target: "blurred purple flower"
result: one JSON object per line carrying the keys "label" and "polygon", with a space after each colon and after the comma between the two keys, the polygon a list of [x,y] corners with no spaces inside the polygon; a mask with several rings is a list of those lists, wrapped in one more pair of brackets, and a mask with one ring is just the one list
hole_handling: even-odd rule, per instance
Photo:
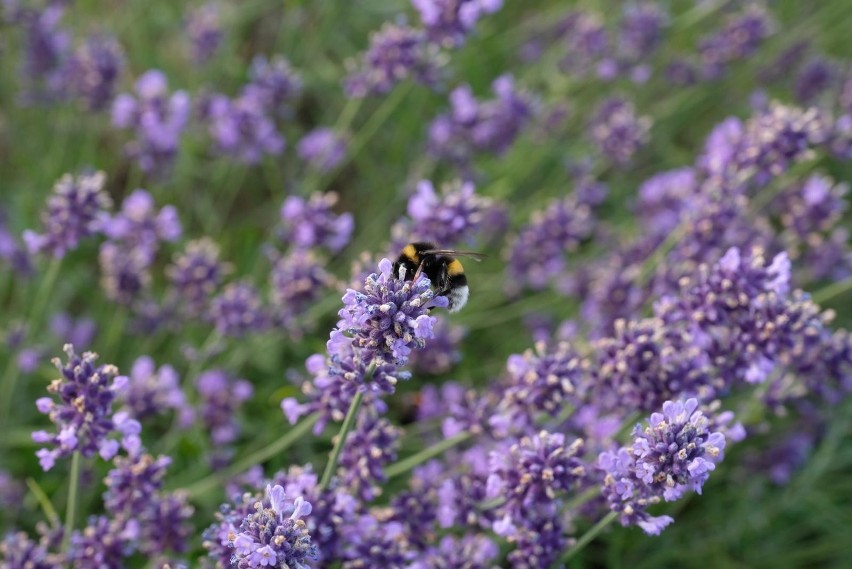
{"label": "blurred purple flower", "polygon": [[207,103],[205,117],[209,124],[209,131],[220,152],[234,157],[246,164],[256,164],[266,155],[280,155],[285,147],[285,141],[268,112],[264,100],[258,95],[246,91],[235,99],[230,99],[223,95],[213,95]]}
{"label": "blurred purple flower", "polygon": [[51,317],[49,324],[50,330],[54,337],[64,342],[69,343],[79,348],[84,349],[90,345],[97,331],[97,324],[93,319],[84,317],[79,318],[75,318],[64,312],[58,312]]}
{"label": "blurred purple flower", "polygon": [[310,249],[297,249],[276,260],[270,275],[271,288],[270,293],[272,303],[276,311],[275,319],[277,323],[286,326],[290,325],[295,317],[301,314],[319,298],[323,296],[332,281],[331,275],[326,271],[322,262]]}
{"label": "blurred purple flower", "polygon": [[57,181],[47,202],[47,208],[40,214],[45,233],[39,234],[29,230],[25,231],[23,236],[29,250],[32,254],[44,252],[56,258],[62,258],[66,253],[76,249],[80,241],[101,231],[108,217],[107,210],[113,205],[110,197],[104,190],[105,176],[104,172],[82,173],[75,177],[67,173]]}
{"label": "blurred purple flower", "polygon": [[210,302],[209,317],[219,334],[227,336],[240,337],[253,333],[265,331],[271,323],[258,290],[255,286],[247,282],[237,282],[228,284],[219,295],[215,296]]}
{"label": "blurred purple flower", "polygon": [[196,381],[196,385],[201,402],[199,413],[201,420],[210,434],[211,440],[215,446],[228,444],[235,441],[239,433],[240,428],[236,421],[235,413],[245,401],[252,397],[254,390],[252,384],[243,379],[234,379],[226,372],[222,370],[210,370],[200,374]]}
{"label": "blurred purple flower", "polygon": [[666,236],[679,225],[684,211],[693,208],[696,195],[699,190],[694,168],[686,167],[659,173],[647,180],[639,187],[636,211],[641,219],[643,230],[653,235]]}
{"label": "blurred purple flower", "polygon": [[68,64],[66,71],[70,87],[74,94],[81,99],[87,109],[98,111],[106,109],[112,101],[115,94],[115,89],[125,66],[125,57],[121,46],[114,37],[102,34],[89,36],[84,43],[77,48]]}
{"label": "blurred purple flower", "polygon": [[706,78],[715,79],[721,76],[728,65],[742,59],[746,58],[755,52],[770,33],[770,23],[767,13],[756,4],[749,4],[739,13],[730,16],[722,28],[701,40],[699,44],[699,50],[703,68],[703,73]]}
{"label": "blurred purple flower", "polygon": [[455,48],[463,44],[465,39],[472,31],[477,21],[484,16],[496,12],[502,8],[503,0],[412,0],[412,4],[419,14],[430,41],[437,43],[446,48]]}
{"label": "blurred purple flower", "polygon": [[306,134],[298,143],[298,156],[311,167],[322,172],[329,172],[335,169],[346,157],[348,144],[345,138],[337,134],[332,128],[317,128]]}
{"label": "blurred purple flower", "polygon": [[153,359],[148,356],[141,356],[135,360],[132,366],[127,388],[120,397],[134,418],[141,421],[149,417],[164,413],[168,409],[172,409],[179,413],[179,422],[184,426],[193,421],[193,410],[188,405],[184,394],[180,387],[179,375],[171,365],[164,365],[157,369]]}
{"label": "blurred purple flower", "polygon": [[406,569],[494,569],[499,553],[499,548],[492,540],[482,535],[467,534],[460,538],[449,535],[443,536],[436,546],[431,546],[412,564]]}
{"label": "blurred purple flower", "polygon": [[285,199],[280,212],[283,225],[281,239],[288,244],[297,248],[304,249],[321,246],[325,247],[335,254],[348,244],[354,228],[354,219],[352,214],[347,212],[337,215],[332,210],[340,198],[335,192],[324,193],[313,193],[308,200],[295,196],[290,196]]}
{"label": "blurred purple flower", "polygon": [[112,406],[117,396],[127,385],[127,377],[117,375],[119,370],[111,364],[95,366],[96,354],[88,352],[79,357],[69,343],[64,347],[69,360],[65,365],[56,357],[53,362],[63,375],[48,386],[48,392],[58,394],[58,403],[48,396],[36,400],[36,406],[40,412],[48,415],[57,428],[57,433],[53,434],[43,431],[35,431],[32,436],[35,442],[52,444],[54,449],[42,448],[36,453],[44,470],[50,470],[58,458],[69,456],[79,450],[86,458],[98,453],[107,461],[119,451],[119,443],[109,437],[114,431],[122,435],[121,446],[132,455],[140,449],[139,423],[120,412],[113,414]]}
{"label": "blurred purple flower", "polygon": [[438,375],[449,372],[461,359],[461,354],[459,348],[462,341],[466,334],[466,328],[451,323],[444,317],[438,316],[433,329],[433,337],[423,349],[415,351],[410,354],[410,364],[415,373]]}
{"label": "blurred purple flower", "polygon": [[62,98],[67,95],[67,77],[66,67],[71,45],[71,34],[60,26],[65,10],[62,4],[53,2],[46,5],[42,10],[29,8],[16,9],[14,5],[10,10],[12,20],[23,28],[26,35],[23,52],[23,59],[21,71],[23,86],[21,101],[27,103],[49,101]]}
{"label": "blurred purple flower", "polygon": [[192,9],[186,17],[185,30],[189,38],[192,58],[196,64],[203,64],[210,60],[218,49],[222,41],[223,34],[220,21],[218,4],[210,2]]}
{"label": "blurred purple flower", "polygon": [[119,94],[112,103],[112,124],[119,129],[132,129],[136,132],[134,139],[126,145],[125,149],[130,156],[138,160],[140,167],[147,173],[162,174],[170,168],[177,154],[182,135],[190,115],[190,97],[185,91],[176,91],[170,95],[168,91],[168,82],[164,73],[158,70],[149,70],[138,78],[135,85],[136,96],[126,93]]}
{"label": "blurred purple flower", "polygon": [[440,194],[436,193],[433,183],[425,179],[417,183],[416,191],[409,199],[407,208],[410,224],[404,220],[392,229],[393,236],[398,237],[396,245],[400,249],[406,244],[413,241],[423,241],[437,243],[444,247],[450,247],[457,244],[470,243],[482,235],[496,235],[507,225],[507,213],[504,206],[496,200],[478,195],[473,183],[458,181],[443,185]]}
{"label": "blurred purple flower", "polygon": [[372,95],[383,95],[388,93],[400,82],[410,77],[430,87],[436,84],[439,78],[439,71],[444,62],[436,47],[428,41],[425,31],[405,26],[401,26],[386,22],[381,29],[371,34],[369,48],[360,57],[360,62],[350,64],[351,70],[344,82],[344,91],[349,98],[361,98]]}
{"label": "blurred purple flower", "polygon": [[829,90],[836,84],[838,77],[838,71],[835,66],[823,58],[814,58],[803,66],[796,77],[795,90],[796,99],[803,104],[811,103],[823,93]]}
{"label": "blurred purple flower", "polygon": [[595,221],[591,208],[587,205],[578,201],[573,195],[564,198],[551,201],[545,209],[536,211],[531,215],[530,220],[510,243],[509,260],[509,271],[512,276],[506,284],[512,294],[518,292],[525,287],[541,290],[564,275],[567,267],[566,254],[575,251],[583,241],[591,237],[595,227]]}
{"label": "blurred purple flower", "polygon": [[175,254],[173,264],[166,268],[166,275],[174,293],[180,302],[179,304],[188,314],[199,317],[209,304],[214,294],[226,275],[230,270],[230,265],[224,263],[219,260],[220,251],[218,245],[208,237],[187,242],[183,252]]}
{"label": "blurred purple flower", "polygon": [[496,98],[479,102],[475,97],[469,84],[458,87],[450,93],[450,111],[435,118],[429,128],[429,150],[435,156],[465,164],[475,152],[491,153],[498,156],[504,154],[521,134],[535,113],[535,102],[529,94],[518,89],[512,75],[503,75],[494,80],[491,87]]}
{"label": "blurred purple flower", "polygon": [[160,241],[174,242],[182,235],[182,229],[176,208],[170,205],[164,206],[158,213],[151,194],[143,189],[136,189],[123,200],[121,211],[104,223],[103,232],[110,239],[125,242],[136,247],[148,250],[156,250]]}
{"label": "blurred purple flower", "polygon": [[588,133],[592,141],[604,157],[618,166],[624,166],[629,163],[634,154],[648,142],[650,129],[652,124],[651,118],[646,116],[637,117],[633,104],[626,100],[614,97],[606,100],[599,105],[597,110],[589,125]]}
{"label": "blurred purple flower", "polygon": [[302,79],[299,73],[293,69],[288,60],[282,56],[274,56],[271,60],[262,55],[258,55],[253,58],[249,73],[250,83],[244,88],[243,96],[259,100],[265,111],[274,116],[286,114],[290,106],[295,103],[301,93],[303,85]]}
{"label": "blurred purple flower", "polygon": [[392,425],[388,420],[368,412],[359,415],[355,429],[349,433],[341,454],[337,475],[341,485],[365,502],[370,502],[382,494],[382,486],[388,481],[382,469],[396,459],[402,430]]}

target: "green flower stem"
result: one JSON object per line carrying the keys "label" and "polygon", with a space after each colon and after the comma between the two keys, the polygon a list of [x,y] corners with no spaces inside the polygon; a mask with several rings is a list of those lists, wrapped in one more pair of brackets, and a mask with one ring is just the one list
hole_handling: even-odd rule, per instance
{"label": "green flower stem", "polygon": [[396,477],[409,471],[428,460],[441,454],[445,451],[469,439],[473,436],[470,432],[462,432],[454,437],[444,440],[386,468],[385,473],[388,479]]}
{"label": "green flower stem", "polygon": [[26,479],[26,484],[36,499],[53,529],[59,528],[61,523],[59,515],[47,495],[38,483],[31,476]]}
{"label": "green flower stem", "polygon": [[[363,399],[364,393],[359,390],[353,399],[336,440],[329,460],[327,464],[317,491],[322,492],[328,488],[340,458],[341,452],[348,434],[353,428],[357,414]],[[372,370],[367,374],[372,377]]]}
{"label": "green flower stem", "polygon": [[69,485],[68,497],[66,507],[65,523],[61,550],[67,554],[70,543],[71,534],[73,530],[76,512],[81,464],[81,456],[79,451],[75,451],[72,456],[72,460]]}
{"label": "green flower stem", "polygon": [[261,463],[284,451],[309,431],[319,419],[319,415],[314,414],[299,423],[277,440],[236,462],[229,467],[213,474],[185,488],[189,497],[198,497],[213,488],[221,485],[224,481],[245,471],[256,464]]}
{"label": "green flower stem", "polygon": [[617,512],[610,512],[582,536],[577,541],[562,557],[557,564],[557,567],[565,563],[578,553],[593,540],[611,523],[617,518]]}
{"label": "green flower stem", "polygon": [[852,291],[852,278],[847,278],[847,279],[835,282],[814,292],[811,296],[812,300],[817,304],[821,304],[830,300],[836,297]]}
{"label": "green flower stem", "polygon": [[[29,327],[24,340],[25,344],[32,335],[33,328],[39,324],[44,313],[49,296],[52,292],[60,269],[62,260],[54,257],[49,264],[34,298],[31,304],[31,311],[27,320]],[[20,375],[16,359],[9,353],[9,359],[0,384],[0,427],[6,424],[11,409],[17,382]]]}

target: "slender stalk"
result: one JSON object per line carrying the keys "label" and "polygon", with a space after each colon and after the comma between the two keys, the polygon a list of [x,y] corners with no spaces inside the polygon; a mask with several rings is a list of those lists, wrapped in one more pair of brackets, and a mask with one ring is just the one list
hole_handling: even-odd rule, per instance
{"label": "slender stalk", "polygon": [[76,512],[81,464],[81,456],[79,451],[75,451],[72,456],[72,460],[70,476],[68,498],[66,506],[66,510],[65,523],[61,551],[68,553],[70,542],[71,534],[73,530]]}
{"label": "slender stalk", "polygon": [[811,297],[814,302],[818,304],[821,304],[836,297],[849,292],[852,291],[852,278],[848,278],[843,280],[835,282],[813,293]]}
{"label": "slender stalk", "polygon": [[[362,402],[364,393],[362,391],[358,391],[352,401],[339,433],[330,457],[323,474],[318,490],[321,492],[327,489],[330,483],[340,458],[341,452],[348,434],[354,425],[357,414]],[[372,375],[371,371],[368,375]]]}
{"label": "slender stalk", "polygon": [[559,566],[565,563],[578,553],[595,538],[611,523],[617,518],[617,512],[610,512],[596,524],[591,528],[576,542],[574,546],[565,553],[556,565]]}
{"label": "slender stalk", "polygon": [[384,472],[389,479],[405,473],[417,466],[453,447],[471,438],[473,435],[468,432],[462,432],[454,437],[444,440],[409,457],[388,467]]}
{"label": "slender stalk", "polygon": [[190,497],[196,497],[203,494],[212,488],[219,486],[226,480],[243,472],[256,464],[261,463],[282,452],[307,433],[319,419],[319,415],[315,414],[300,422],[277,440],[236,462],[224,470],[217,472],[190,485],[185,490]]}
{"label": "slender stalk", "polygon": [[47,495],[38,483],[31,477],[26,478],[26,484],[35,497],[42,509],[52,528],[58,528],[60,525],[60,518],[56,510]]}

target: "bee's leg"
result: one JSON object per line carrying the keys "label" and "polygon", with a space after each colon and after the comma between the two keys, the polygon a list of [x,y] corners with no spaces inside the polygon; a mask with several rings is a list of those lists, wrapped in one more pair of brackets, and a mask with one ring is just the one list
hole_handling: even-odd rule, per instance
{"label": "bee's leg", "polygon": [[419,264],[419,265],[412,279],[412,282],[416,282],[422,271],[425,260]]}

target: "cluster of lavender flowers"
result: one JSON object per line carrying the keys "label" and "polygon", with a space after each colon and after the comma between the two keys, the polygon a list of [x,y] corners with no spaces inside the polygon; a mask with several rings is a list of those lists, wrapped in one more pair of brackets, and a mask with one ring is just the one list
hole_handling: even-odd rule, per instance
{"label": "cluster of lavender flowers", "polygon": [[498,11],[502,6],[502,0],[411,0],[420,17],[423,28],[386,23],[370,36],[370,45],[357,62],[349,61],[350,72],[345,81],[345,91],[348,97],[362,98],[371,95],[380,95],[388,93],[401,81],[411,78],[432,88],[439,84],[441,69],[448,60],[445,50],[458,48],[472,32],[478,20],[484,16]]}
{"label": "cluster of lavender flowers", "polygon": [[[112,107],[113,126],[132,132],[125,149],[142,171],[121,163],[109,180],[122,205],[115,213],[102,171],[62,176],[41,215],[41,229],[23,233],[24,248],[0,216],[0,278],[0,297],[9,304],[47,298],[30,319],[0,323],[10,364],[0,379],[0,395],[14,392],[18,372],[33,374],[58,339],[67,344],[67,362],[54,361],[61,374],[34,406],[54,427],[31,433],[43,473],[26,481],[51,522],[35,524],[23,495],[26,461],[13,460],[0,471],[0,566],[108,568],[148,564],[155,567],[474,569],[559,567],[611,522],[656,536],[674,521],[670,506],[736,467],[764,471],[775,483],[790,481],[852,390],[852,334],[835,326],[849,311],[824,309],[816,302],[848,293],[851,268],[844,161],[852,157],[852,81],[843,77],[843,63],[812,54],[806,40],[791,46],[758,72],[749,116],[730,116],[715,127],[694,160],[679,160],[690,135],[666,140],[701,88],[684,91],[687,105],[653,90],[659,69],[676,85],[739,78],[739,64],[756,56],[780,23],[761,5],[700,4],[686,12],[649,0],[634,1],[615,17],[577,8],[560,17],[535,18],[499,40],[508,54],[532,30],[520,54],[528,69],[502,69],[476,46],[461,52],[480,20],[502,9],[503,0],[411,0],[415,23],[385,23],[343,80],[346,98],[386,95],[407,78],[441,88],[452,50],[463,64],[472,53],[482,69],[451,82],[448,110],[417,130],[422,140],[406,184],[349,188],[363,175],[373,184],[364,156],[408,122],[382,118],[413,111],[380,103],[363,133],[356,130],[359,103],[351,101],[336,124],[324,121],[329,68],[321,59],[297,73],[285,57],[254,55],[270,46],[267,24],[250,8],[241,14],[252,34],[230,33],[223,4],[206,3],[186,13],[183,40],[194,64],[237,61],[224,51],[236,44],[249,69],[235,93],[171,91],[164,71],[150,70],[137,77],[134,92],[112,97],[125,61],[119,41],[100,31],[77,45],[61,25],[68,0],[47,0],[40,9],[5,1],[6,21],[20,29],[25,103],[72,100],[93,111]],[[413,281],[389,259],[365,252],[346,293],[337,292],[355,231],[353,208],[380,233],[407,189],[406,214],[390,227],[389,258],[412,240],[506,254],[506,274],[496,278],[489,262],[468,268],[472,302],[462,315],[444,315],[447,302],[422,273]],[[254,209],[276,213],[240,184],[233,207],[219,219],[183,218],[221,234],[186,238],[176,207],[154,205],[200,158],[191,138],[197,131],[211,139],[216,158],[243,162],[247,183],[286,192],[272,231],[255,227]],[[74,277],[51,283],[45,264],[71,277],[96,237],[104,298],[117,313],[113,327],[88,319],[100,306]],[[96,337],[129,364],[129,377],[70,346],[90,346]],[[342,294],[342,306],[319,354],[314,331],[327,324],[324,299]],[[310,354],[301,390],[273,378],[299,376],[286,367]],[[727,451],[749,435],[747,463],[721,465]],[[78,317],[55,315],[48,335],[40,328],[41,311],[60,303]],[[286,136],[297,142],[298,168],[278,168]],[[52,513],[53,490],[68,485],[66,522]],[[685,35],[693,53],[663,51],[669,33]],[[584,88],[590,77],[619,83],[616,95]],[[476,99],[474,90],[492,77],[493,99]],[[547,107],[538,102],[569,97],[578,108]],[[25,396],[0,402],[0,427],[6,430],[9,404]],[[296,6],[286,17],[310,18],[312,8]],[[99,505],[91,504],[99,478],[106,485]],[[661,159],[665,169],[652,173],[645,158]],[[528,130],[530,147],[519,153],[516,142]],[[171,467],[187,485],[166,481]],[[138,173],[153,192],[135,188]],[[741,85],[725,83],[734,101]],[[636,221],[626,232],[619,213]],[[703,25],[717,10],[719,26]],[[125,311],[136,319],[121,330]]]}

